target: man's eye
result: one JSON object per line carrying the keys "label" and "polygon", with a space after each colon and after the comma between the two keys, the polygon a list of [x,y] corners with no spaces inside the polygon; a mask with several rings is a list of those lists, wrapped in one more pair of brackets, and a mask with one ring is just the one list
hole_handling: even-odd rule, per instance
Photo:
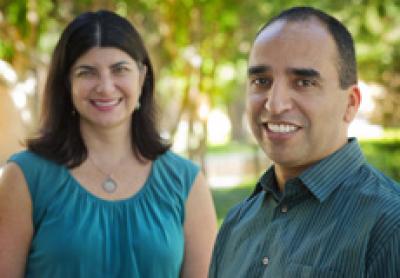
{"label": "man's eye", "polygon": [[309,87],[314,86],[316,85],[315,81],[308,79],[298,79],[300,80],[296,80],[296,83],[295,81],[297,87]]}

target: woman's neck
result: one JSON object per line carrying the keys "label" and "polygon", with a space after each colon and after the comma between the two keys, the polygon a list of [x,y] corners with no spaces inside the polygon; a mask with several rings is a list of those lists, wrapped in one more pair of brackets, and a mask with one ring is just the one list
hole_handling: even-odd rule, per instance
{"label": "woman's neck", "polygon": [[132,147],[130,130],[126,128],[117,127],[111,128],[105,128],[101,129],[84,126],[81,130],[82,137],[84,141],[88,151],[88,155],[97,160],[102,161],[109,161],[110,163],[121,160],[124,156],[125,157],[133,156],[133,152]]}

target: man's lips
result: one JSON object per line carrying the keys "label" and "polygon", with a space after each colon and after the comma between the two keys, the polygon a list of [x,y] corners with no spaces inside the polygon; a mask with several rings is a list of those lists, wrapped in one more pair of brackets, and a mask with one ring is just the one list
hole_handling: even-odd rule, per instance
{"label": "man's lips", "polygon": [[292,133],[300,129],[300,126],[294,124],[288,123],[273,123],[267,122],[263,124],[267,131],[275,133],[282,133],[280,134]]}

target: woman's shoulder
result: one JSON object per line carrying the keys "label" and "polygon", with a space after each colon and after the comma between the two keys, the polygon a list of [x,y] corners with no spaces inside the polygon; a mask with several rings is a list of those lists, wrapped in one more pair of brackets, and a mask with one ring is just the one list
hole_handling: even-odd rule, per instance
{"label": "woman's shoulder", "polygon": [[160,164],[164,167],[170,170],[175,170],[181,172],[186,170],[187,171],[193,171],[197,173],[199,169],[199,167],[197,164],[190,160],[170,150],[159,156],[156,163]]}
{"label": "woman's shoulder", "polygon": [[33,152],[29,150],[23,150],[16,153],[12,154],[10,158],[9,157],[9,161],[15,161],[38,160],[42,160],[43,158]]}
{"label": "woman's shoulder", "polygon": [[24,173],[29,172],[35,172],[39,170],[44,168],[48,170],[57,166],[57,164],[29,150],[24,150],[11,155],[11,156],[8,160],[8,162],[13,162],[17,164],[21,169]]}
{"label": "woman's shoulder", "polygon": [[64,173],[62,166],[35,153],[28,150],[24,150],[14,154],[8,159],[7,163],[15,163],[21,170],[29,187],[31,188],[36,187],[46,181],[46,182],[58,177]]}
{"label": "woman's shoulder", "polygon": [[26,149],[13,154],[12,154],[8,160],[9,162],[11,161],[23,163],[30,163],[34,162],[37,164],[45,164],[50,165],[55,164],[54,162],[30,150]]}
{"label": "woman's shoulder", "polygon": [[200,170],[199,166],[190,160],[182,156],[177,154],[172,151],[167,151],[156,159],[153,173],[160,183],[166,186],[169,184],[174,188],[178,188],[180,192],[186,192],[186,196],[190,190]]}

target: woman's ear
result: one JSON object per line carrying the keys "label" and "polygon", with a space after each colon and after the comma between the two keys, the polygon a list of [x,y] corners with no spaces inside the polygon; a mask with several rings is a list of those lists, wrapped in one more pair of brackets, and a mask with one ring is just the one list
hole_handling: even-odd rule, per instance
{"label": "woman's ear", "polygon": [[355,117],[355,116],[359,109],[361,101],[361,95],[360,88],[356,85],[352,85],[346,90],[347,96],[347,105],[346,110],[344,116],[344,121],[348,123],[350,123]]}

